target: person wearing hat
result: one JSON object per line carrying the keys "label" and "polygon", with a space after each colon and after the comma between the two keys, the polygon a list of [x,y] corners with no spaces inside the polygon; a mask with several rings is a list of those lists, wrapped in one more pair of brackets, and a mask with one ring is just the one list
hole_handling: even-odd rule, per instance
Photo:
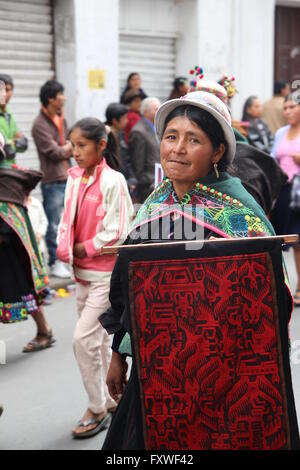
{"label": "person wearing hat", "polygon": [[55,341],[53,334],[47,323],[42,307],[43,300],[46,295],[46,289],[49,283],[42,257],[39,251],[37,241],[27,212],[26,201],[30,191],[36,187],[42,177],[42,173],[35,170],[19,168],[8,159],[4,149],[4,138],[0,133],[0,262],[2,273],[0,280],[0,323],[9,324],[21,322],[31,316],[36,324],[37,330],[36,337],[23,348],[23,352],[35,352],[50,347]]}
{"label": "person wearing hat", "polygon": [[[189,93],[182,98],[168,101],[162,104],[156,113],[155,128],[160,144],[160,155],[165,177],[161,184],[157,186],[139,210],[126,243],[133,244],[149,242],[149,233],[152,241],[185,239],[186,231],[181,227],[192,219],[195,225],[201,227],[202,238],[235,238],[274,235],[274,230],[262,209],[244,187],[239,179],[230,175],[230,167],[236,151],[236,142],[227,105],[210,92],[197,91]],[[119,404],[102,449],[139,449],[140,441],[137,429],[142,429],[139,422],[141,418],[136,404],[139,391],[136,370],[133,366],[130,378],[127,384],[127,371],[126,354],[130,354],[130,315],[126,308],[122,293],[122,276],[119,258],[112,275],[110,292],[111,308],[98,319],[109,333],[114,334],[112,359],[107,378],[107,383],[110,394]],[[176,210],[177,218],[170,218],[170,210]],[[194,239],[199,239],[196,229]],[[169,217],[168,222],[162,223]]]}
{"label": "person wearing hat", "polygon": [[124,104],[127,105],[128,109],[127,119],[127,123],[124,130],[126,144],[128,145],[129,141],[129,137],[131,129],[138,123],[142,116],[140,112],[141,108],[142,100],[142,95],[139,90],[129,89],[124,96]]}

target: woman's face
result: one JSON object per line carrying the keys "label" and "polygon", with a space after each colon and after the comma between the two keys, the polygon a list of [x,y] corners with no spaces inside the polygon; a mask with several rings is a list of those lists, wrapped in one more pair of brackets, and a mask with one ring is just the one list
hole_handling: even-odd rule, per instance
{"label": "woman's face", "polygon": [[249,113],[252,118],[259,118],[262,116],[262,112],[263,110],[262,105],[259,99],[255,98],[257,99],[254,99],[251,105],[247,108],[247,112]]}
{"label": "woman's face", "polygon": [[129,103],[129,107],[131,111],[140,112],[142,101],[141,97],[136,97]]}
{"label": "woman's face", "polygon": [[296,103],[293,101],[288,101],[284,103],[284,105],[283,109],[285,118],[288,124],[293,125],[291,126],[300,124],[300,105]]}
{"label": "woman's face", "polygon": [[138,74],[134,74],[130,79],[128,83],[129,88],[133,89],[137,89],[137,90],[141,88],[141,79],[139,75]]}
{"label": "woman's face", "polygon": [[106,146],[106,142],[105,139],[101,139],[97,145],[93,140],[85,138],[80,128],[76,128],[70,133],[70,138],[73,148],[73,155],[79,167],[85,170],[87,174],[92,174],[96,166],[98,165],[102,158],[102,153]]}
{"label": "woman's face", "polygon": [[209,172],[213,163],[218,162],[222,157],[225,151],[225,146],[221,145],[217,152],[213,147],[211,141],[205,132],[194,122],[183,116],[179,116],[172,119],[168,124],[163,135],[160,148],[162,167],[167,177],[174,183],[188,184],[192,187],[195,182],[201,178],[205,177]]}
{"label": "woman's face", "polygon": [[119,118],[119,120],[115,118],[113,118],[112,123],[115,128],[119,130],[124,130],[128,122],[128,115],[127,113],[123,115]]}

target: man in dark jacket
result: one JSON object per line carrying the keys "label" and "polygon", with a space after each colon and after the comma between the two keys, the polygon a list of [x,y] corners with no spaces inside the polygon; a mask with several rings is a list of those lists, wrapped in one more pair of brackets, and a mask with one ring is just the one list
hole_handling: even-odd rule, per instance
{"label": "man in dark jacket", "polygon": [[40,161],[40,166],[44,175],[41,186],[42,190],[44,207],[48,220],[48,229],[46,235],[46,240],[49,257],[50,274],[59,277],[65,278],[70,277],[70,273],[66,268],[56,257],[56,251],[57,245],[56,240],[58,227],[64,204],[64,195],[67,178],[67,171],[70,166],[70,159],[72,155],[72,147],[71,142],[67,141],[67,125],[63,115],[63,108],[65,100],[64,92],[64,88],[60,83],[55,80],[49,80],[42,87],[40,91],[41,110],[32,127],[32,135],[36,145]]}
{"label": "man in dark jacket", "polygon": [[136,192],[137,198],[139,203],[143,203],[145,200],[154,189],[155,163],[160,163],[160,156],[159,143],[156,137],[154,129],[154,119],[156,112],[160,105],[159,99],[149,97],[142,101],[141,112],[142,118],[131,130],[129,138],[129,152],[135,177],[137,181]]}

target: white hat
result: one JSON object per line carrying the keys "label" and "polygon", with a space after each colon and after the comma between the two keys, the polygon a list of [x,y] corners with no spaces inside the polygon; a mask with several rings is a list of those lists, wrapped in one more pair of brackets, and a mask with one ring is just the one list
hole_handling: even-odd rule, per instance
{"label": "white hat", "polygon": [[211,80],[202,80],[202,79],[198,81],[195,89],[191,89],[190,92],[194,91],[201,91],[208,92],[213,94],[226,104],[228,100],[227,93],[226,89],[223,86],[216,82]]}
{"label": "white hat", "polygon": [[166,118],[176,107],[191,105],[207,111],[217,120],[223,130],[228,147],[228,157],[229,161],[232,161],[235,155],[236,149],[236,142],[234,133],[231,124],[231,118],[227,107],[220,99],[210,92],[200,91],[194,91],[196,92],[191,92],[184,96],[178,99],[170,100],[162,104],[158,110],[155,117],[155,130],[160,141],[164,131]]}

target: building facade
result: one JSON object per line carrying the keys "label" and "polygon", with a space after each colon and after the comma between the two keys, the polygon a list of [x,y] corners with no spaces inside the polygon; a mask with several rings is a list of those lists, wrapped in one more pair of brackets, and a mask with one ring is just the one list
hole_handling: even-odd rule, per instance
{"label": "building facade", "polygon": [[[235,76],[238,93],[233,101],[233,116],[240,119],[242,104],[248,96],[254,94],[264,100],[271,97],[274,79],[285,79],[295,82],[300,76],[300,0],[163,0],[10,0],[0,2],[0,72],[10,73],[15,81],[15,94],[10,104],[19,125],[29,138],[32,120],[39,111],[39,90],[44,81],[54,76],[65,85],[67,98],[66,115],[69,124],[82,117],[92,115],[103,119],[106,106],[113,101],[117,101],[129,73],[135,71],[141,74],[143,87],[147,94],[165,100],[171,91],[173,79],[179,75],[187,76],[191,66],[200,65],[205,69],[205,78],[217,80],[226,72]],[[21,159],[28,166],[38,166],[34,145],[30,138],[30,148]]]}

